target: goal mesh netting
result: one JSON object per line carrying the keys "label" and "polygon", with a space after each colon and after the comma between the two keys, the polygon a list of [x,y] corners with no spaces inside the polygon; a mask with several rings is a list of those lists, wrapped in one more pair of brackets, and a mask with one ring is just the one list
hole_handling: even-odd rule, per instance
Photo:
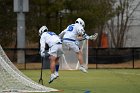
{"label": "goal mesh netting", "polygon": [[0,93],[6,92],[7,93],[11,92],[13,93],[18,92],[22,93],[20,92],[46,92],[59,91],[59,90],[47,87],[37,83],[29,78],[16,68],[14,65],[9,59],[3,50],[0,44]]}
{"label": "goal mesh netting", "polygon": [[[60,59],[59,63],[60,65],[60,69],[63,70],[78,70],[80,65],[76,55],[74,51],[70,50],[64,46],[63,47],[64,53]],[[80,45],[81,49],[83,53],[83,57],[84,63],[83,65],[87,68],[85,69],[88,69],[88,41],[86,40],[82,41],[81,40]]]}

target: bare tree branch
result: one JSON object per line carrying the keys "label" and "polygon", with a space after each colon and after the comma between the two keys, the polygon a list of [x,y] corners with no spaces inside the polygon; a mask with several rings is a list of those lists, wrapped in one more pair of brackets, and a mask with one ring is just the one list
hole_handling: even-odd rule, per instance
{"label": "bare tree branch", "polygon": [[[112,44],[113,42],[114,47],[123,47],[126,41],[126,34],[129,30],[131,24],[133,20],[130,20],[130,19],[138,7],[139,5],[140,7],[140,0],[134,8],[133,3],[136,1],[134,0],[119,0],[118,2],[114,2],[118,4],[117,5],[115,9],[113,9],[115,10],[110,12],[114,13],[115,11],[116,15],[110,20],[112,22],[108,22],[107,25],[108,28],[110,32],[111,36],[111,39],[113,40]],[[132,9],[131,11],[129,10]]]}

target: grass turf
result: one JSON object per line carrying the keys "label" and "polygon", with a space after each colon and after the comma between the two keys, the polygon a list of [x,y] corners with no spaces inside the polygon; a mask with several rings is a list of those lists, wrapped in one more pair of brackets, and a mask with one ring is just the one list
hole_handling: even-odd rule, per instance
{"label": "grass turf", "polygon": [[[59,77],[50,84],[48,84],[49,77],[50,73],[50,70],[43,70],[43,81],[45,86],[61,90],[65,90],[61,93],[86,93],[86,92],[87,91],[91,91],[87,93],[139,93],[140,91],[140,69],[88,69],[89,73],[83,73],[80,71],[59,71]],[[39,82],[38,81],[40,77],[40,70],[21,70],[22,72],[33,80],[37,82]],[[54,91],[53,93],[55,93]]]}

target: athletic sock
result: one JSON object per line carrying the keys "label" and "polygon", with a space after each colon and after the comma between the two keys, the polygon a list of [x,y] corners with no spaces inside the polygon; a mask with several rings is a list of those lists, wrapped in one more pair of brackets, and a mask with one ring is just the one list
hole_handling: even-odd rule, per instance
{"label": "athletic sock", "polygon": [[59,70],[59,65],[57,65],[59,64],[55,65],[56,72],[60,71]]}

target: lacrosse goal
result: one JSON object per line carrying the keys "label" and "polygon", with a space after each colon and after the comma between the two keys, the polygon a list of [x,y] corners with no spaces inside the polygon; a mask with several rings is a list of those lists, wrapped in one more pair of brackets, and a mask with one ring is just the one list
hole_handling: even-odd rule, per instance
{"label": "lacrosse goal", "polygon": [[22,93],[20,92],[44,92],[59,91],[59,90],[47,87],[37,83],[29,78],[16,68],[14,65],[9,59],[3,50],[1,46],[0,47],[0,93],[7,92],[5,93],[9,92],[7,93],[11,92],[14,93],[18,92]]}
{"label": "lacrosse goal", "polygon": [[[78,70],[80,65],[78,60],[74,51],[69,50],[63,46],[64,53],[60,59],[59,63],[60,65],[60,69],[63,70]],[[85,66],[87,70],[88,68],[88,40],[85,40],[80,42],[80,47],[83,53],[84,66]]]}

